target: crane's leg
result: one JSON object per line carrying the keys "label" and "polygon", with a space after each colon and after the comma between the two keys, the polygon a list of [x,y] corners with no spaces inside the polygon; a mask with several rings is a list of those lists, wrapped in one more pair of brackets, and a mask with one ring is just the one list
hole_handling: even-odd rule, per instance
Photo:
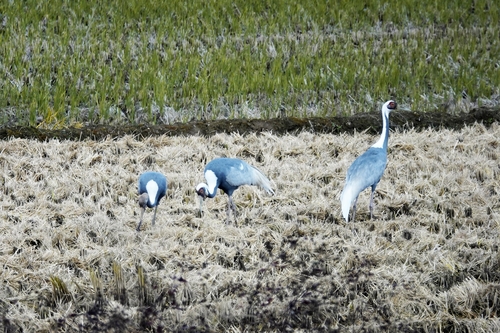
{"label": "crane's leg", "polygon": [[228,196],[228,202],[227,213],[226,224],[229,224],[230,223],[230,219],[231,203],[231,196]]}
{"label": "crane's leg", "polygon": [[140,228],[143,220],[143,216],[144,214],[145,208],[141,208],[140,222],[139,223],[136,229],[136,231],[140,231]]}
{"label": "crane's leg", "polygon": [[236,207],[233,200],[232,201],[232,196],[228,196],[229,200],[228,201],[227,218],[227,221],[225,222],[229,223],[230,222],[229,215],[230,217],[230,212],[232,209],[234,219],[236,223],[236,218],[237,214]]}
{"label": "crane's leg", "polygon": [[237,209],[235,204],[231,196],[231,202],[233,213],[234,218],[236,219],[237,213]]}
{"label": "crane's leg", "polygon": [[158,206],[155,206],[154,214],[153,216],[152,223],[153,227],[155,225],[155,221],[157,209]]}
{"label": "crane's leg", "polygon": [[352,221],[350,222],[354,222],[355,220],[356,209],[358,197],[356,197],[353,204],[352,213]]}
{"label": "crane's leg", "polygon": [[370,212],[370,219],[373,219],[373,215],[374,201],[374,190],[372,189],[370,197],[370,202],[369,206]]}

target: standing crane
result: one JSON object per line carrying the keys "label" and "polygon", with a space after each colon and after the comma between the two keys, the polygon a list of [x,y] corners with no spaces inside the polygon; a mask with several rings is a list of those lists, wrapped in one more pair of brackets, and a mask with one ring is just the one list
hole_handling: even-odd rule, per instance
{"label": "standing crane", "polygon": [[152,221],[152,225],[155,225],[155,220],[157,208],[160,201],[166,194],[167,188],[167,180],[165,176],[158,172],[147,171],[140,175],[138,184],[139,200],[139,205],[141,208],[140,222],[139,223],[136,230],[139,231],[143,220],[143,217],[146,207],[153,208],[154,206],[154,213]]}
{"label": "standing crane", "polygon": [[369,203],[370,214],[370,218],[373,218],[374,196],[374,192],[385,170],[387,162],[387,149],[389,133],[389,113],[397,108],[397,103],[392,100],[388,100],[382,107],[383,129],[379,140],[353,162],[347,171],[346,182],[340,197],[342,214],[346,221],[348,221],[351,204],[353,204],[352,221],[354,221],[355,217],[357,200],[360,193],[366,188],[371,186],[370,205]]}
{"label": "standing crane", "polygon": [[234,211],[232,216],[236,217],[236,206],[233,201],[232,196],[234,191],[243,185],[257,185],[264,189],[268,194],[274,194],[269,180],[261,171],[242,160],[234,158],[218,158],[209,162],[204,169],[204,174],[207,184],[201,183],[196,186],[196,192],[199,198],[200,204],[200,214],[201,216],[203,202],[207,197],[211,198],[215,197],[218,188],[222,189],[228,196],[227,223],[229,223],[230,210]]}

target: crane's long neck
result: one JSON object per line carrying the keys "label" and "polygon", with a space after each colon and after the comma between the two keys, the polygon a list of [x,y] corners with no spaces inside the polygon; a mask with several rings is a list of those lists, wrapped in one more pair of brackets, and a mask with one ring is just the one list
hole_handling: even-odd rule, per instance
{"label": "crane's long neck", "polygon": [[216,186],[215,188],[211,189],[210,186],[207,186],[207,197],[212,198],[214,198],[216,196],[218,187]]}
{"label": "crane's long neck", "polygon": [[387,151],[389,132],[389,114],[387,113],[382,113],[383,125],[382,131],[381,135],[379,139],[372,147],[377,148],[381,148]]}
{"label": "crane's long neck", "polygon": [[220,183],[220,179],[217,176],[211,169],[205,171],[205,178],[207,182],[207,197],[211,198],[215,197],[218,188]]}

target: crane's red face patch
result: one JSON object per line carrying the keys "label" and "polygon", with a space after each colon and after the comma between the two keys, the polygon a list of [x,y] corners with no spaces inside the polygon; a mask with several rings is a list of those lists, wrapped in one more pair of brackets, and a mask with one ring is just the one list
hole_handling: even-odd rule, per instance
{"label": "crane's red face patch", "polygon": [[388,109],[389,109],[393,110],[397,108],[397,103],[393,101],[391,101],[388,105]]}
{"label": "crane's red face patch", "polygon": [[205,199],[207,195],[206,194],[205,188],[201,187],[203,188],[200,188],[197,192],[197,194]]}

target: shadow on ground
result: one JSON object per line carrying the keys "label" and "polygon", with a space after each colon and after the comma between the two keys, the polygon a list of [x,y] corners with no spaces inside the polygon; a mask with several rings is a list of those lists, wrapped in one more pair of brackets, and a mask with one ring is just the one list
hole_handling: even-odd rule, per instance
{"label": "shadow on ground", "polygon": [[[265,120],[259,119],[236,119],[201,121],[194,121],[186,123],[178,123],[170,125],[122,125],[118,126],[102,125],[93,125],[82,128],[70,128],[51,130],[27,127],[0,128],[0,139],[19,138],[46,140],[55,138],[63,140],[81,140],[85,139],[98,140],[108,137],[121,137],[127,135],[142,137],[165,135],[172,136],[185,136],[194,135],[209,136],[219,133],[237,133],[244,134],[268,131],[278,135],[303,131],[309,131],[317,133],[331,133],[336,134],[344,132],[365,131],[372,133],[379,133],[381,126],[380,113],[362,113],[347,117],[278,118]],[[500,109],[480,107],[468,113],[453,115],[443,112],[414,112],[400,111],[391,113],[391,128],[400,130],[411,129],[421,130],[429,128],[439,129],[444,128],[457,130],[467,125],[471,125],[477,122],[488,126],[495,122],[500,122]]]}

